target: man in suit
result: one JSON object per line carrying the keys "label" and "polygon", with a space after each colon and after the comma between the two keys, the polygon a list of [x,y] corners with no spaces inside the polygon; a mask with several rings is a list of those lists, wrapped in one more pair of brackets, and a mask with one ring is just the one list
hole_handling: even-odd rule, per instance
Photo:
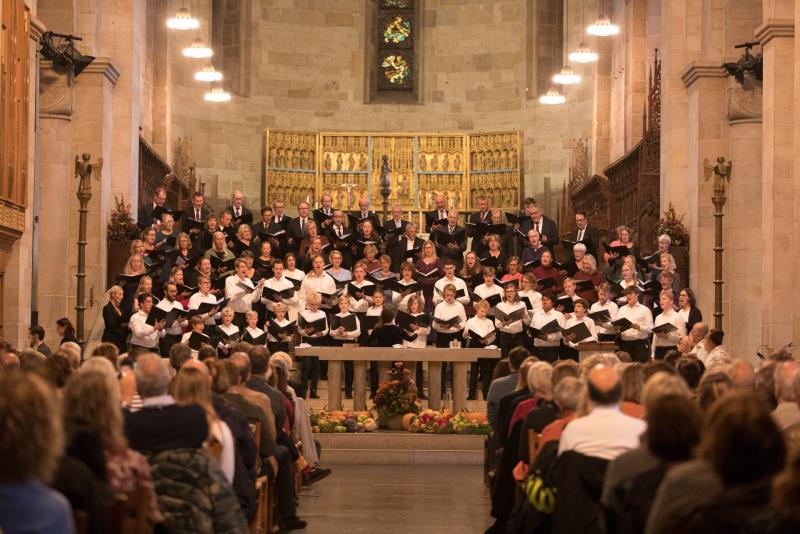
{"label": "man in suit", "polygon": [[520,224],[520,230],[525,236],[532,228],[540,234],[542,244],[547,247],[553,252],[555,248],[559,243],[558,231],[555,222],[542,214],[541,209],[538,204],[534,203],[527,206],[527,211],[530,217]]}
{"label": "man in suit", "polygon": [[266,206],[261,208],[260,212],[261,216],[261,220],[253,223],[252,228],[254,238],[258,236],[260,233],[264,233],[270,230],[270,228],[273,224],[273,212],[272,207]]}
{"label": "man in suit", "polygon": [[167,196],[166,188],[160,187],[154,191],[151,203],[147,203],[140,206],[138,214],[137,223],[138,227],[143,230],[155,224],[160,224],[160,220],[157,220],[152,217],[153,210],[157,207],[168,209],[166,204]]}
{"label": "man in suit", "polygon": [[405,255],[407,250],[416,250],[414,257],[409,259],[412,263],[416,262],[419,258],[421,254],[421,249],[425,242],[422,238],[417,237],[418,229],[417,225],[412,222],[407,222],[405,226],[405,230],[398,240],[387,243],[387,252],[392,259],[392,268],[394,272],[400,272],[400,268],[403,262],[407,260]]}
{"label": "man in suit", "polygon": [[131,447],[140,452],[157,452],[174,449],[185,448],[200,449],[208,436],[208,425],[205,412],[198,404],[183,405],[179,406],[168,392],[170,380],[170,371],[159,356],[146,352],[138,357],[135,373],[137,391],[143,400],[142,409],[136,412],[124,411],[125,432]]}
{"label": "man in suit", "polygon": [[29,328],[29,343],[30,347],[48,357],[52,355],[52,351],[44,342],[45,332],[43,327],[37,325]]}
{"label": "man in suit", "polygon": [[439,227],[433,223],[439,220],[447,218],[446,200],[444,195],[438,193],[434,199],[435,203],[435,209],[425,214],[426,226],[426,231],[430,234]]}
{"label": "man in suit", "polygon": [[[332,248],[340,252],[343,258],[342,265],[349,269],[352,264],[352,257],[353,253],[351,245],[356,237],[353,230],[345,224],[345,220],[344,212],[338,208],[332,211],[332,222],[328,227],[325,233],[327,236]],[[340,241],[344,238],[345,242]]]}
{"label": "man in suit", "polygon": [[481,233],[479,225],[484,224],[492,224],[492,213],[489,207],[489,201],[484,197],[478,199],[478,205],[479,211],[471,214],[468,220],[469,225],[468,229],[470,237],[472,237],[471,249],[481,258],[488,250],[488,246],[481,239],[485,234]]}
{"label": "man in suit", "polygon": [[[272,209],[272,217],[273,229],[276,225],[285,230],[288,228],[292,218],[284,214],[285,204],[282,200],[277,200],[273,202]],[[278,246],[277,248],[273,242],[273,257],[283,257],[290,249],[287,243],[288,235],[283,233],[277,240]]]}
{"label": "man in suit", "polygon": [[238,228],[239,225],[243,223],[250,224],[253,222],[253,214],[249,209],[243,206],[243,193],[237,190],[233,192],[231,199],[231,205],[225,209],[230,211],[232,215],[234,228]]}
{"label": "man in suit", "polygon": [[210,210],[205,206],[203,194],[199,191],[193,193],[191,206],[186,211],[182,220],[182,230],[190,235],[193,240],[200,234],[202,227],[195,223],[203,223],[208,215],[210,214]]}
{"label": "man in suit", "polygon": [[[450,209],[447,216],[448,222],[447,226],[442,226],[435,232],[433,240],[436,246],[439,257],[443,260],[452,259],[456,264],[456,269],[459,270],[463,262],[463,252],[466,247],[466,232],[463,232],[464,228],[457,225],[458,219],[458,212],[454,209]],[[447,235],[454,236],[460,234],[458,241],[454,244]]]}
{"label": "man in suit", "polygon": [[405,231],[405,227],[408,223],[408,221],[402,219],[402,207],[398,204],[394,204],[391,208],[391,217],[384,226],[384,229],[387,235],[387,248],[390,244],[389,241],[392,235],[395,237],[390,241],[398,241],[402,239],[402,236]]}
{"label": "man in suit", "polygon": [[576,228],[570,234],[569,240],[573,243],[565,243],[565,251],[567,254],[567,258],[574,257],[572,246],[577,243],[583,243],[586,247],[587,254],[592,254],[597,260],[597,254],[600,243],[600,234],[599,230],[588,223],[588,217],[585,211],[577,210],[575,213]]}
{"label": "man in suit", "polygon": [[310,216],[310,211],[308,202],[302,201],[298,204],[298,217],[291,220],[288,225],[286,230],[287,234],[287,246],[289,250],[297,253],[299,250],[300,244],[305,236],[306,228],[306,224],[312,220]]}
{"label": "man in suit", "polygon": [[369,209],[369,200],[365,197],[363,197],[358,200],[359,211],[351,213],[349,217],[350,225],[353,230],[361,231],[361,226],[366,219],[370,220],[373,225],[373,229],[377,231],[382,227],[380,220],[377,214]]}
{"label": "man in suit", "polygon": [[319,234],[321,235],[325,235],[326,231],[331,225],[333,223],[332,218],[334,210],[332,207],[332,196],[326,193],[321,196],[321,207],[313,211],[313,217],[318,226]]}

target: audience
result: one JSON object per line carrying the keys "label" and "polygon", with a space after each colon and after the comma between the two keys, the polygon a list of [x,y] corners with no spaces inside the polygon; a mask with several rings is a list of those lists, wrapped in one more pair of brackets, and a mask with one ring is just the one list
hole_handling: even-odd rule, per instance
{"label": "audience", "polygon": [[795,377],[798,376],[798,364],[792,360],[788,362],[780,362],[776,364],[774,377],[775,389],[775,394],[777,405],[772,412],[772,417],[779,428],[782,432],[793,425],[800,423],[800,407],[798,407],[797,398],[795,391]]}

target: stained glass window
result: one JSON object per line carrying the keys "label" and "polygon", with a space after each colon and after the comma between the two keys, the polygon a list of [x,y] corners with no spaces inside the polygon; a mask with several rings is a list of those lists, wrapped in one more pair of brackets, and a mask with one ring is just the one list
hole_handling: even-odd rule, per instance
{"label": "stained glass window", "polygon": [[414,64],[415,32],[415,0],[381,0],[379,4],[377,22],[377,87],[379,91],[388,90],[402,90],[409,91],[413,90],[415,69]]}

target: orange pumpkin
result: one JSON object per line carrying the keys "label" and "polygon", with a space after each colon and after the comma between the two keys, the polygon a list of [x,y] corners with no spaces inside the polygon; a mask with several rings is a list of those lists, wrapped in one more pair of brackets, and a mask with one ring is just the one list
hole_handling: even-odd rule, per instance
{"label": "orange pumpkin", "polygon": [[488,422],[487,413],[485,412],[466,412],[466,417],[468,421],[473,422],[479,424],[484,424]]}
{"label": "orange pumpkin", "polygon": [[416,416],[416,414],[412,413],[408,413],[403,416],[402,421],[402,428],[407,431],[412,421]]}

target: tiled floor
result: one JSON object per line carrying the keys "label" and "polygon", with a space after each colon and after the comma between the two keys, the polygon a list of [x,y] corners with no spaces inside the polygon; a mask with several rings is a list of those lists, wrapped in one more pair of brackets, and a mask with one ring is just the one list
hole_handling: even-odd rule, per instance
{"label": "tiled floor", "polygon": [[480,534],[493,523],[489,515],[489,492],[483,485],[482,466],[380,465],[330,465],[334,470],[332,475],[302,493],[298,515],[308,521],[307,534]]}

